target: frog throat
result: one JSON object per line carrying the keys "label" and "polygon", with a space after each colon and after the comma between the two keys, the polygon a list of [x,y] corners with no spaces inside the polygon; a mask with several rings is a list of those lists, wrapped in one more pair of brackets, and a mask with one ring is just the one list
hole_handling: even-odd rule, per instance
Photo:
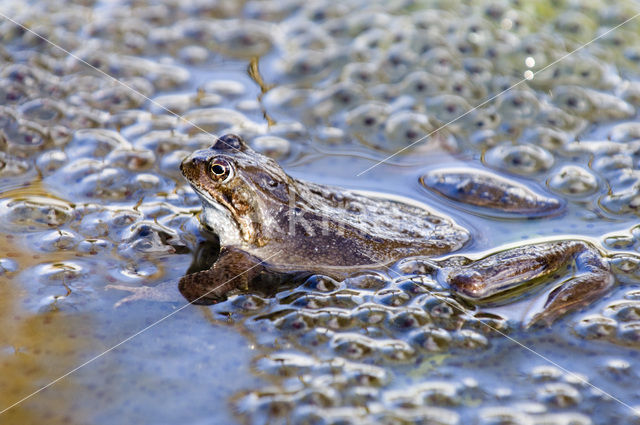
{"label": "frog throat", "polygon": [[248,243],[255,244],[258,237],[256,230],[253,225],[242,218],[231,204],[214,198],[207,192],[193,185],[192,186],[202,201],[203,208],[200,217],[200,221],[218,235],[222,246],[236,245],[240,245]]}

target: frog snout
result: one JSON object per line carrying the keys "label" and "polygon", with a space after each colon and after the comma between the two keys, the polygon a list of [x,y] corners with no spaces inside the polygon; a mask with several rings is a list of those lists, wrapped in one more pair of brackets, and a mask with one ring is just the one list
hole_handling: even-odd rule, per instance
{"label": "frog snout", "polygon": [[185,170],[186,166],[187,168],[188,166],[191,161],[191,157],[189,156],[182,160],[179,167],[181,172],[184,174]]}

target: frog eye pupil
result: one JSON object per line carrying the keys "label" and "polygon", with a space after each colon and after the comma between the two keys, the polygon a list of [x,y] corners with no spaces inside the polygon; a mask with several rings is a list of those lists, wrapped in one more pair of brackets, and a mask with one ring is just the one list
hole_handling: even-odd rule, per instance
{"label": "frog eye pupil", "polygon": [[222,159],[215,159],[209,163],[209,167],[208,171],[211,178],[218,182],[223,182],[227,180],[230,176],[232,172],[231,166],[226,160]]}
{"label": "frog eye pupil", "polygon": [[218,164],[214,164],[211,169],[214,174],[218,176],[222,175],[225,173],[225,169],[222,165]]}

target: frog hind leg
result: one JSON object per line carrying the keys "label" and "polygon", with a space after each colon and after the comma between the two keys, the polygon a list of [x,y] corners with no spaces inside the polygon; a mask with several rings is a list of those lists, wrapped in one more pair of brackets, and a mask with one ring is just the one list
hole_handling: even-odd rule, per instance
{"label": "frog hind leg", "polygon": [[266,270],[267,266],[258,258],[239,249],[226,247],[221,250],[219,258],[210,269],[186,275],[180,279],[178,287],[183,296],[192,304],[205,305],[214,304],[225,300],[229,292],[235,289],[246,289],[251,281]]}
{"label": "frog hind leg", "polygon": [[575,311],[599,299],[615,282],[607,261],[594,250],[585,245],[583,250],[578,252],[575,258],[578,269],[584,271],[578,275],[566,280],[549,294],[542,310],[536,314],[525,324],[525,328],[536,326],[548,327],[557,319],[568,312]]}
{"label": "frog hind leg", "polygon": [[543,307],[533,315],[531,320],[525,319],[524,324],[525,328],[535,325],[547,326],[564,314],[579,309],[599,298],[615,282],[608,263],[594,246],[583,241],[569,240],[523,246],[499,252],[476,261],[466,262],[454,257],[441,262],[441,267],[438,274],[457,294],[473,303],[481,303],[507,294],[517,288],[532,283],[538,285],[548,283],[555,273],[574,260],[579,273],[563,281],[548,296]]}

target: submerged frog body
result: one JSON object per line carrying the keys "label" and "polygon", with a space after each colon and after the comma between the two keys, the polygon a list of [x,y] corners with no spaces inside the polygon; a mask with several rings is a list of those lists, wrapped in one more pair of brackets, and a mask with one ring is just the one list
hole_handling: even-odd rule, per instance
{"label": "submerged frog body", "polygon": [[539,323],[548,325],[567,312],[580,308],[596,300],[613,285],[614,280],[608,263],[594,246],[586,242],[577,240],[561,240],[527,245],[497,252],[475,261],[465,257],[455,256],[438,262],[437,276],[448,285],[459,296],[477,304],[494,303],[512,299],[524,292],[539,288],[543,284],[556,284],[547,296],[542,311],[534,312],[534,316],[525,321],[526,326]]}
{"label": "submerged frog body", "polygon": [[421,185],[435,193],[462,204],[482,208],[487,214],[501,216],[534,217],[547,216],[562,212],[564,206],[559,200],[536,193],[524,186],[490,173],[477,170],[448,169],[431,171],[420,178]]}
{"label": "submerged frog body", "polygon": [[[275,161],[253,151],[238,136],[227,135],[220,138],[211,148],[197,151],[183,161],[181,171],[202,200],[201,223],[219,236],[221,248],[217,261],[208,269],[188,274],[179,281],[180,293],[192,303],[210,304],[224,299],[230,291],[240,288],[270,286],[274,283],[300,279],[313,274],[321,274],[340,279],[359,271],[383,268],[409,256],[441,257],[461,248],[469,240],[469,233],[448,218],[439,216],[424,206],[405,199],[395,199],[297,180],[287,175]],[[432,261],[434,274],[456,294],[476,303],[507,297],[523,288],[559,278],[565,268],[577,263],[579,273],[565,277],[551,293],[543,310],[534,317],[534,321],[549,323],[567,311],[583,306],[605,291],[613,282],[607,263],[592,245],[580,241],[563,241],[530,245],[498,252],[476,261],[460,256],[451,256]],[[166,299],[156,288],[139,289],[132,298]]]}

